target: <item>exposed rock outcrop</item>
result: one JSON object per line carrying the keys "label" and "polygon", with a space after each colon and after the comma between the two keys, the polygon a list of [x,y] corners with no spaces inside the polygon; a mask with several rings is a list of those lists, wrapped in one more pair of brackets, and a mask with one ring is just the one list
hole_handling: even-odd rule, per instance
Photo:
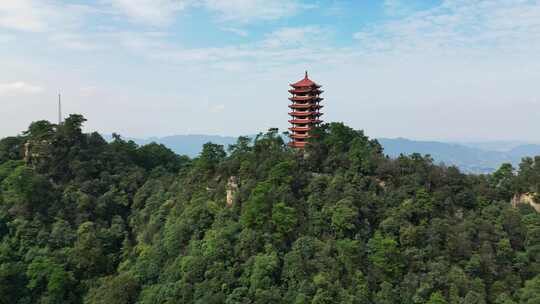
{"label": "exposed rock outcrop", "polygon": [[39,140],[28,140],[24,145],[24,159],[27,164],[33,164],[38,161],[42,161],[45,157],[46,158],[48,149],[51,143],[46,140],[37,141]]}
{"label": "exposed rock outcrop", "polygon": [[27,141],[24,145],[24,159],[27,164],[29,164],[31,160],[31,145],[29,141]]}
{"label": "exposed rock outcrop", "polygon": [[239,189],[238,180],[236,176],[231,176],[228,181],[227,183],[226,192],[226,200],[228,208],[233,206]]}
{"label": "exposed rock outcrop", "polygon": [[513,197],[511,202],[513,207],[517,207],[518,204],[527,204],[533,207],[536,211],[540,213],[540,203],[537,203],[535,199],[535,194],[533,193],[526,193],[522,194],[517,194]]}

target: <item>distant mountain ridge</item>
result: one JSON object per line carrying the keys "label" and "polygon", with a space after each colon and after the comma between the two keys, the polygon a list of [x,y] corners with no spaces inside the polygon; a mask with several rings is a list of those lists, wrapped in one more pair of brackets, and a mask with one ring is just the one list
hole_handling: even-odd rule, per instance
{"label": "distant mountain ridge", "polygon": [[[427,154],[431,155],[436,163],[442,163],[459,167],[463,171],[469,173],[490,173],[496,170],[504,163],[512,163],[516,168],[523,157],[540,155],[540,144],[528,144],[506,145],[510,150],[496,149],[496,145],[485,143],[464,144],[458,143],[451,143],[435,141],[425,141],[413,140],[402,138],[379,138],[378,140],[383,147],[386,155],[394,158],[402,154],[409,155],[413,153],[418,153],[423,155]],[[163,144],[178,154],[187,155],[191,157],[197,156],[204,144],[210,142],[227,146],[236,142],[237,137],[230,136],[208,135],[199,134],[201,135],[175,135],[163,137],[153,137],[145,139],[129,138],[138,144],[142,145],[154,142]]]}
{"label": "distant mountain ridge", "polygon": [[490,173],[496,170],[504,163],[510,163],[517,167],[523,157],[540,155],[540,145],[534,144],[525,144],[514,147],[507,151],[489,150],[467,146],[463,144],[448,143],[433,141],[418,141],[401,138],[392,139],[384,138],[380,138],[379,141],[384,148],[385,153],[391,157],[396,157],[403,153],[407,155],[413,153],[428,154],[432,156],[437,163],[441,162],[447,165],[454,165],[458,167],[462,170],[469,173]]}
{"label": "distant mountain ridge", "polygon": [[173,136],[159,137],[153,137],[146,139],[131,139],[140,145],[147,144],[153,142],[163,144],[178,154],[194,157],[199,154],[204,144],[210,142],[217,144],[223,145],[226,147],[231,144],[233,144],[237,141],[237,137],[213,135],[171,135]]}

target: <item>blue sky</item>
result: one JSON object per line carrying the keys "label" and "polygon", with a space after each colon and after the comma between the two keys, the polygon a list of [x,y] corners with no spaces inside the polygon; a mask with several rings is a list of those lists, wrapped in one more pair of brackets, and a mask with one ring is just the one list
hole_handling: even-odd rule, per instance
{"label": "blue sky", "polygon": [[302,78],[304,70],[309,70],[311,78],[325,86],[325,120],[341,121],[374,137],[406,137],[416,139],[454,140],[524,140],[537,142],[540,125],[540,1],[518,0],[350,0],[305,1],[301,0],[130,0],[63,1],[55,0],[2,0],[0,11],[0,136],[12,135],[24,130],[30,121],[40,119],[55,120],[56,93],[62,92],[66,112],[84,114],[89,120],[86,129],[137,137],[198,133],[230,135],[253,134],[271,127],[287,128],[287,84]]}

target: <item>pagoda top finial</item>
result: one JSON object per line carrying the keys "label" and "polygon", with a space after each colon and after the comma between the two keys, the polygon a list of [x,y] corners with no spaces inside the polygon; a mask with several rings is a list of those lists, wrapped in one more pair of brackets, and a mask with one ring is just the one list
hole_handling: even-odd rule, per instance
{"label": "pagoda top finial", "polygon": [[306,69],[305,74],[305,78],[293,84],[289,84],[293,87],[311,87],[316,86],[314,87],[320,88],[321,86],[317,84],[308,78],[308,72]]}

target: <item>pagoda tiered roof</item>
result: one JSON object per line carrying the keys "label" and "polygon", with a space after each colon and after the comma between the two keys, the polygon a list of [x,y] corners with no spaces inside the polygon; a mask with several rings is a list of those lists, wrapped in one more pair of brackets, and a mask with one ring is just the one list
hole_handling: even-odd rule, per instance
{"label": "pagoda tiered roof", "polygon": [[304,134],[294,133],[290,135],[290,138],[299,139],[307,139],[315,137],[313,136],[308,134]]}
{"label": "pagoda tiered roof", "polygon": [[320,109],[324,107],[323,105],[316,105],[308,103],[301,104],[297,103],[295,103],[290,105],[289,104],[289,108],[294,109]]}
{"label": "pagoda tiered roof", "polygon": [[288,123],[295,124],[317,124],[322,122],[321,120],[317,119],[293,119],[288,121],[290,122]]}
{"label": "pagoda tiered roof", "polygon": [[324,99],[319,96],[323,91],[319,89],[322,87],[310,79],[306,71],[304,79],[289,85],[294,88],[288,91],[293,95],[288,99],[293,103],[288,106],[292,111],[288,113],[292,118],[288,122],[293,125],[288,129],[292,132],[289,136],[291,140],[288,145],[294,148],[303,148],[310,143],[308,140],[317,136],[311,132],[315,128],[323,121],[318,118],[324,114],[318,111],[324,106],[318,104]]}
{"label": "pagoda tiered roof", "polygon": [[314,88],[303,88],[301,89],[293,89],[289,90],[289,93],[294,94],[310,93],[321,94],[325,91]]}
{"label": "pagoda tiered roof", "polygon": [[315,88],[320,88],[321,86],[309,79],[307,71],[306,70],[304,79],[301,80],[293,84],[291,84],[289,85],[295,88],[308,88],[306,87]]}
{"label": "pagoda tiered roof", "polygon": [[288,128],[290,131],[295,132],[307,132],[312,130],[314,128],[310,127],[301,127],[296,126]]}
{"label": "pagoda tiered roof", "polygon": [[300,111],[296,111],[294,112],[289,112],[288,114],[294,117],[298,117],[315,116],[321,116],[323,113],[318,112],[314,111],[303,111],[305,112]]}
{"label": "pagoda tiered roof", "polygon": [[296,148],[304,148],[306,146],[307,142],[293,141],[292,141],[288,143],[289,147]]}
{"label": "pagoda tiered roof", "polygon": [[288,98],[290,99],[288,100],[295,101],[321,101],[325,98],[323,98],[316,96],[293,96]]}

